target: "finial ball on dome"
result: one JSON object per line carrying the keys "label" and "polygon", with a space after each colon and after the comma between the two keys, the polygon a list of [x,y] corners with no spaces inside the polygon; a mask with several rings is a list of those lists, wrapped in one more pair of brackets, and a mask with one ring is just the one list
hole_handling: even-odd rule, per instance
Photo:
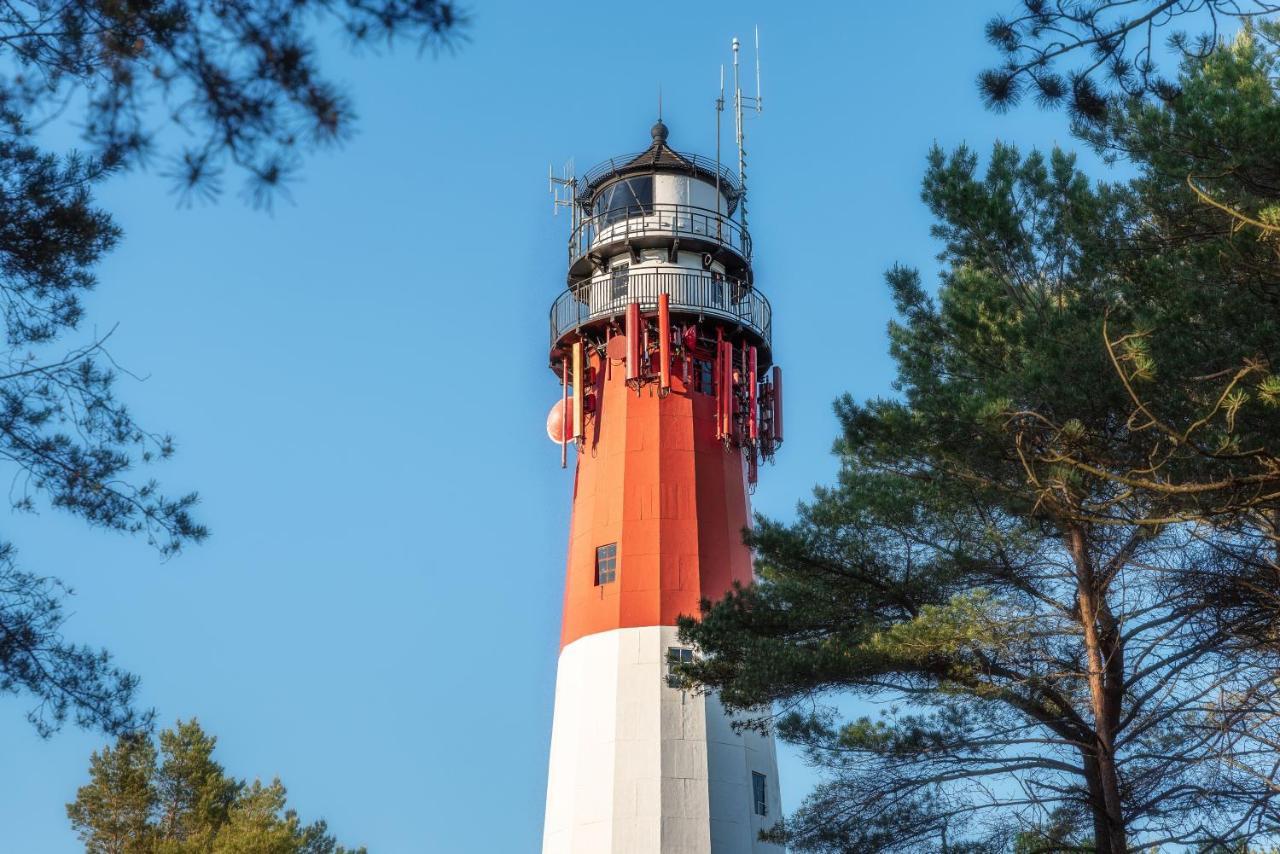
{"label": "finial ball on dome", "polygon": [[654,141],[658,143],[665,143],[669,132],[667,126],[659,119],[651,129],[651,135]]}

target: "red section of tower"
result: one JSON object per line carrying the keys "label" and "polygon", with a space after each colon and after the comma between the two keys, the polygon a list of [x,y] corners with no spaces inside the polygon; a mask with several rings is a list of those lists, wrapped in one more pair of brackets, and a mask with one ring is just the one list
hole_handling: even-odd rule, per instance
{"label": "red section of tower", "polygon": [[[592,386],[599,416],[587,422],[586,447],[577,466],[566,581],[562,646],[590,633],[625,627],[673,625],[680,614],[697,614],[700,598],[719,598],[736,582],[749,585],[752,576],[751,557],[741,538],[748,521],[746,487],[740,451],[728,451],[716,435],[716,397],[686,389],[681,374],[673,377],[671,394],[660,395],[657,382],[642,387],[639,394],[626,384],[622,367],[598,358],[593,366],[598,381]],[[597,583],[597,548],[616,543],[616,583]]]}
{"label": "red section of tower", "polygon": [[742,539],[750,518],[748,496],[760,462],[771,458],[781,440],[780,372],[771,366],[771,307],[752,282],[750,236],[732,214],[742,194],[738,182],[717,163],[669,149],[665,125],[657,124],[649,151],[589,172],[575,200],[568,289],[553,306],[551,363],[565,387],[561,415],[577,458],[561,647],[587,635],[623,628],[674,625],[680,615],[698,615],[701,599],[719,599],[736,584],[752,583],[751,556]]}

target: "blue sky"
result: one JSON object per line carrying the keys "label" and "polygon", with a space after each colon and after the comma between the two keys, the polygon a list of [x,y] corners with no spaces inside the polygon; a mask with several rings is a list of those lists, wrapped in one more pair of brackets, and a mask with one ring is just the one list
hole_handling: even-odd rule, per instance
{"label": "blue sky", "polygon": [[[195,715],[220,738],[218,757],[236,776],[281,776],[303,818],[325,817],[341,840],[382,852],[527,852],[540,841],[571,481],[542,425],[560,390],[546,366],[547,309],[564,284],[566,217],[552,218],[545,171],[573,156],[579,168],[646,146],[660,84],[674,147],[714,154],[712,103],[731,37],[761,26],[766,113],[748,124],[757,284],[774,304],[775,354],[787,373],[787,443],[755,494],[756,509],[780,517],[834,471],[832,398],[892,393],[884,330],[891,313],[881,275],[895,260],[934,270],[936,250],[917,188],[929,145],[1072,145],[1064,116],[1023,109],[1002,117],[982,110],[972,79],[994,56],[981,37],[984,20],[1006,2],[828,3],[516,3],[474,2],[471,39],[454,54],[331,55],[360,112],[359,134],[345,147],[310,158],[288,204],[265,216],[230,196],[219,205],[178,210],[163,178],[144,174],[116,180],[101,195],[128,235],[102,268],[100,289],[90,298],[84,336],[118,325],[112,355],[146,381],[124,380],[119,391],[146,425],[175,434],[180,453],[155,472],[171,490],[199,489],[212,539],[165,563],[139,541],[93,530],[52,510],[6,519],[24,568],[61,577],[76,587],[69,637],[111,647],[121,664],[143,676],[142,697],[164,724]],[[23,722],[24,699],[0,698],[0,831],[6,852],[81,851],[63,813],[102,737],[70,728],[44,742]],[[784,746],[781,782],[785,808],[794,808],[816,779]]]}

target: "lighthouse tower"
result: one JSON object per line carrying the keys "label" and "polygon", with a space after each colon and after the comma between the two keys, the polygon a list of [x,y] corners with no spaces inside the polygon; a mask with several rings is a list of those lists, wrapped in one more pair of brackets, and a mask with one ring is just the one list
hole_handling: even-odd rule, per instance
{"label": "lighthouse tower", "polygon": [[698,614],[700,599],[719,599],[735,585],[752,583],[752,558],[742,539],[759,463],[772,457],[782,438],[781,373],[772,363],[770,305],[752,280],[752,241],[743,223],[743,182],[714,160],[672,149],[667,127],[659,120],[643,153],[615,158],[570,181],[574,219],[569,248],[568,286],[550,309],[551,365],[563,383],[561,399],[547,425],[576,464],[543,845],[543,854],[783,854],[782,847],[757,838],[781,816],[773,737],[750,729],[739,732],[715,695],[685,690],[672,668],[699,655],[676,634],[677,617]]}

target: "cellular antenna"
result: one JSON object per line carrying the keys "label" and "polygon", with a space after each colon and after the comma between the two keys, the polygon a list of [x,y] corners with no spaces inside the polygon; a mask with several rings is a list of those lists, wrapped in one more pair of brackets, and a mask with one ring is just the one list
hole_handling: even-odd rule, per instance
{"label": "cellular antenna", "polygon": [[739,200],[740,221],[745,229],[747,222],[748,214],[747,195],[747,153],[745,147],[745,126],[744,107],[753,108],[757,114],[762,112],[762,101],[760,83],[759,37],[758,26],[755,28],[756,54],[757,96],[744,96],[741,89],[739,57],[740,45],[737,36],[732,39],[733,62],[735,125],[738,154],[738,174],[741,196]]}

